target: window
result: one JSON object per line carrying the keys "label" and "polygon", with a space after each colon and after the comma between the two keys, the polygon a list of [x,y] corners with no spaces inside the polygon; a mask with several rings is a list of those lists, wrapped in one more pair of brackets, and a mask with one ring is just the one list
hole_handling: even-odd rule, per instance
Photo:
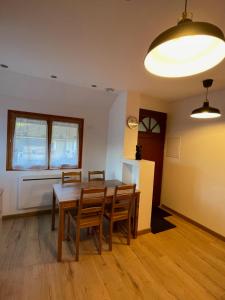
{"label": "window", "polygon": [[82,143],[83,133],[83,119],[64,117],[41,114],[13,111],[8,111],[8,132],[7,155],[7,170],[25,170],[40,169],[38,170],[49,169],[81,168]]}

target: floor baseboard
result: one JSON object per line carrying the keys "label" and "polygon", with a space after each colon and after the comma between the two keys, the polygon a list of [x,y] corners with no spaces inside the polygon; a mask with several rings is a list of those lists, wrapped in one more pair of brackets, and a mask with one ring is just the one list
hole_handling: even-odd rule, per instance
{"label": "floor baseboard", "polygon": [[146,234],[151,232],[151,231],[150,227],[149,229],[146,229],[138,231],[137,233],[138,237],[140,235]]}
{"label": "floor baseboard", "polygon": [[44,209],[46,210],[41,210],[37,211],[29,212],[17,214],[7,215],[2,216],[2,220],[4,220],[16,218],[25,217],[36,216],[45,214],[49,214],[51,213],[51,209]]}
{"label": "floor baseboard", "polygon": [[170,208],[165,205],[162,204],[161,207],[165,209],[169,212],[178,216],[182,218],[188,222],[200,228],[208,233],[209,233],[214,236],[222,240],[223,241],[225,241],[225,237],[222,235],[212,230],[197,222],[188,217],[187,217],[184,215]]}

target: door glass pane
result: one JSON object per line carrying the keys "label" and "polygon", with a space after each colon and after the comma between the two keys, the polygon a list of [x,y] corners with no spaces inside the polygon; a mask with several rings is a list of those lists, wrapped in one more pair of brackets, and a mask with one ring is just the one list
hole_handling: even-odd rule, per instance
{"label": "door glass pane", "polygon": [[139,123],[138,131],[142,132],[146,132],[146,129],[142,122]]}
{"label": "door glass pane", "polygon": [[158,123],[156,126],[156,127],[153,128],[152,132],[155,133],[160,133],[160,127]]}
{"label": "door glass pane", "polygon": [[52,124],[52,134],[51,145],[50,166],[51,168],[69,167],[73,168],[78,166],[78,147],[79,145],[78,124],[73,123],[59,122],[54,121]]}
{"label": "door glass pane", "polygon": [[150,119],[151,118],[147,117],[142,120],[142,121],[148,130],[150,127]]}
{"label": "door glass pane", "polygon": [[157,121],[153,118],[151,118],[150,124],[151,122],[150,126],[151,130],[157,123]]}
{"label": "door glass pane", "polygon": [[14,135],[13,142],[13,158],[12,163],[13,169],[45,169],[48,167],[47,158],[47,122],[44,120],[37,120],[25,118],[16,118]]}

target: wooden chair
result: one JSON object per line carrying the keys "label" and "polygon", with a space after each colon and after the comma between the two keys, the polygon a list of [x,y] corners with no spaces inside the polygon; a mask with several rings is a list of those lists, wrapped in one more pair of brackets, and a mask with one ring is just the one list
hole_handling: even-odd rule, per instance
{"label": "wooden chair", "polygon": [[[73,183],[80,183],[82,178],[81,171],[72,172],[74,171],[70,172],[62,172],[62,184]],[[68,215],[68,211],[70,210],[72,212],[70,213],[76,214],[77,211],[76,208],[70,208],[72,209],[67,209],[65,212],[66,216]],[[69,221],[67,218],[67,225]],[[66,219],[65,217],[65,221],[66,223]],[[64,237],[64,232],[63,235]]]}
{"label": "wooden chair", "polygon": [[110,208],[106,210],[104,215],[109,221],[109,250],[112,250],[112,240],[113,226],[114,222],[125,220],[127,220],[128,225],[127,232],[127,244],[130,245],[131,225],[131,219],[132,205],[134,201],[136,185],[132,185],[128,185],[116,186],[111,206]]}
{"label": "wooden chair", "polygon": [[62,184],[68,183],[72,183],[81,182],[82,177],[81,172],[82,171],[78,171],[76,172],[62,172]]}
{"label": "wooden chair", "polygon": [[99,252],[100,255],[102,251],[102,234],[103,218],[105,203],[106,198],[107,188],[94,188],[92,189],[81,189],[81,194],[77,210],[77,214],[75,216],[70,210],[68,213],[68,219],[67,236],[69,240],[71,239],[70,232],[70,224],[72,224],[75,228],[76,235],[75,242],[76,253],[75,258],[77,262],[79,259],[79,252],[80,232],[81,228],[85,228],[98,227]]}
{"label": "wooden chair", "polygon": [[105,181],[105,172],[104,170],[102,171],[89,171],[88,174],[88,181]]}

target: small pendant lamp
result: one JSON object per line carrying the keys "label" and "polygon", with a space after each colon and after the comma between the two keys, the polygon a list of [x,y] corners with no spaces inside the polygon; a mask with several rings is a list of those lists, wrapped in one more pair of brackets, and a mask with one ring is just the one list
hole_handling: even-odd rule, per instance
{"label": "small pendant lamp", "polygon": [[183,77],[197,74],[212,68],[221,62],[225,56],[225,40],[224,35],[220,28],[212,24],[204,22],[193,22],[187,15],[187,0],[185,0],[185,8],[181,19],[176,26],[170,28],[159,35],[151,44],[144,62],[145,68],[152,74],[164,77]]}
{"label": "small pendant lamp", "polygon": [[193,118],[204,119],[213,118],[217,118],[221,116],[219,109],[215,108],[209,106],[208,95],[208,88],[212,86],[213,80],[211,79],[207,79],[203,81],[203,85],[205,89],[206,87],[206,98],[203,104],[203,106],[192,111],[192,113],[190,116]]}

